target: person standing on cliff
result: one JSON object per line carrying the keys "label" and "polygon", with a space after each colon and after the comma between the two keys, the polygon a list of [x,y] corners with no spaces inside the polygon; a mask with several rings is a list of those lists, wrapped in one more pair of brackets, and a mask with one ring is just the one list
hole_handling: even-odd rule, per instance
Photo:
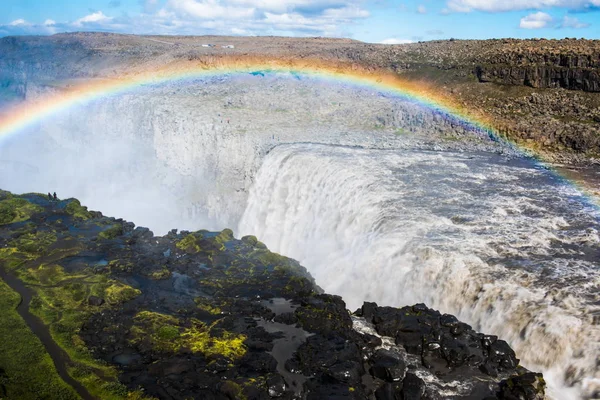
{"label": "person standing on cliff", "polygon": [[53,199],[52,195],[49,191],[48,193],[48,197],[49,201],[52,201]]}
{"label": "person standing on cliff", "polygon": [[56,192],[54,192],[53,194],[53,198],[56,202],[58,200],[57,197]]}

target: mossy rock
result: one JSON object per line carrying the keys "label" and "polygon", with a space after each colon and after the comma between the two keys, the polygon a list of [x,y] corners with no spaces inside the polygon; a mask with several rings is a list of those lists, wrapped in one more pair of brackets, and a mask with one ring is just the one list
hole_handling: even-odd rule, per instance
{"label": "mossy rock", "polygon": [[220,307],[212,301],[208,299],[199,297],[194,300],[197,305],[198,308],[207,313],[211,315],[221,315],[222,311]]}
{"label": "mossy rock", "polygon": [[67,278],[68,276],[66,275],[62,266],[54,264],[47,265],[42,263],[40,266],[29,271],[30,276],[40,283],[44,285],[54,285]]}
{"label": "mossy rock", "polygon": [[115,281],[105,289],[105,298],[107,302],[111,305],[117,305],[128,301],[133,299],[141,294],[141,291],[130,286]]}
{"label": "mossy rock", "polygon": [[188,253],[193,254],[200,252],[202,250],[198,243],[198,241],[203,239],[203,235],[200,233],[193,233],[188,235],[180,241],[176,243],[176,247]]}
{"label": "mossy rock", "polygon": [[228,242],[234,239],[233,231],[230,229],[226,228],[218,234],[215,238],[215,239],[218,243],[223,244]]}
{"label": "mossy rock", "polygon": [[255,247],[258,242],[258,240],[256,236],[250,235],[248,235],[241,238],[241,241],[249,245]]}
{"label": "mossy rock", "polygon": [[118,224],[116,224],[100,233],[98,236],[103,239],[110,240],[114,239],[124,234],[122,225]]}
{"label": "mossy rock", "polygon": [[164,267],[162,269],[155,271],[151,272],[148,276],[150,278],[154,280],[162,280],[169,279],[172,275],[170,270],[168,268]]}
{"label": "mossy rock", "polygon": [[222,331],[219,336],[212,336],[207,326],[198,320],[192,320],[192,327],[183,331],[182,338],[184,341],[184,345],[194,352],[198,352],[202,353],[206,356],[223,356],[233,360],[243,357],[246,353],[247,349],[244,343],[246,339],[245,335],[235,333],[226,331]]}
{"label": "mossy rock", "polygon": [[41,207],[35,205],[24,199],[16,197],[9,197],[4,200],[0,201],[0,225],[4,225],[28,220],[34,213],[42,211]]}
{"label": "mossy rock", "polygon": [[246,336],[223,330],[216,334],[211,334],[211,327],[196,319],[191,319],[191,325],[186,327],[181,326],[181,321],[177,318],[169,315],[148,311],[143,311],[134,316],[134,324],[130,331],[130,342],[134,344],[147,344],[157,351],[168,353],[175,353],[184,348],[195,353],[200,353],[207,357],[221,356],[233,360],[243,357],[248,349],[244,344]]}
{"label": "mossy rock", "polygon": [[65,209],[66,212],[71,215],[82,220],[88,220],[93,217],[89,211],[88,211],[87,207],[81,205],[81,203],[76,199],[70,200]]}
{"label": "mossy rock", "polygon": [[57,241],[57,238],[55,234],[50,232],[41,231],[36,233],[30,233],[19,236],[17,239],[13,240],[10,244],[18,249],[18,251],[34,255],[38,255],[48,251],[49,247]]}

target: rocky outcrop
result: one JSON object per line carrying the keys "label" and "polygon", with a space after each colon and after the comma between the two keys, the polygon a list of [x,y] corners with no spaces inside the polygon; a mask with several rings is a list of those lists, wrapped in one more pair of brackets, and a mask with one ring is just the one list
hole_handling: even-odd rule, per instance
{"label": "rocky outcrop", "polygon": [[536,88],[561,88],[591,92],[600,92],[600,50],[594,41],[566,39],[562,41],[536,40],[523,41],[509,40],[503,41],[501,45],[495,46],[475,58],[478,65],[474,71],[481,82],[491,82],[510,85],[524,85]]}
{"label": "rocky outcrop", "polygon": [[[53,339],[66,350],[70,360],[54,360],[57,365],[67,364],[72,377],[82,383],[93,398],[228,399],[348,398],[353,399],[427,399],[456,398],[543,399],[544,378],[519,366],[517,357],[505,341],[476,332],[450,315],[444,315],[421,304],[400,309],[367,303],[352,316],[341,298],[323,293],[303,267],[293,260],[271,252],[252,235],[236,240],[230,231],[171,232],[163,237],[155,237],[150,230],[88,210],[75,200],[52,201],[46,195],[31,194],[19,196],[0,191],[0,266],[5,274],[27,283],[36,294],[29,309],[50,327]],[[2,392],[11,398],[11,369],[3,369]]]}
{"label": "rocky outcrop", "polygon": [[478,66],[476,69],[476,75],[481,82],[492,82],[501,84],[518,85],[526,85],[535,88],[564,88],[572,90],[581,90],[591,92],[600,92],[600,76],[597,69],[591,69],[549,66],[539,65],[519,67],[515,67],[506,63],[505,65],[492,65]]}

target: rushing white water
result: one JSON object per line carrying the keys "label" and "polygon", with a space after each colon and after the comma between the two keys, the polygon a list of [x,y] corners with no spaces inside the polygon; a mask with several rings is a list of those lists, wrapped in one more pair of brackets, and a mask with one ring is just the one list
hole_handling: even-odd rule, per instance
{"label": "rushing white water", "polygon": [[273,250],[295,258],[307,267],[326,291],[340,294],[353,310],[366,300],[397,306],[422,302],[469,322],[478,330],[499,335],[512,345],[525,366],[544,372],[551,385],[551,395],[557,399],[579,398],[581,392],[593,394],[600,377],[596,364],[600,349],[600,328],[597,324],[600,244],[598,217],[577,198],[574,190],[554,180],[547,172],[522,161],[506,161],[488,154],[465,154],[417,151],[387,151],[304,144],[283,146],[275,149],[267,156],[258,174],[239,228],[239,234],[256,234]]}

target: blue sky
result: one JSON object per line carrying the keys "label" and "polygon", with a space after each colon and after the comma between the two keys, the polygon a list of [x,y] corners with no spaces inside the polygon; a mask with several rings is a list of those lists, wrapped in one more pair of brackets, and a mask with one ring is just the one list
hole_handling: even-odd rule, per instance
{"label": "blue sky", "polygon": [[543,37],[548,38],[581,37],[593,39],[600,39],[600,0],[190,0],[0,0],[0,36],[24,34],[50,34],[68,31],[101,31],[142,34],[195,34],[317,36],[344,36],[368,42],[393,43],[452,38],[467,39],[479,39],[508,37],[523,38]]}

